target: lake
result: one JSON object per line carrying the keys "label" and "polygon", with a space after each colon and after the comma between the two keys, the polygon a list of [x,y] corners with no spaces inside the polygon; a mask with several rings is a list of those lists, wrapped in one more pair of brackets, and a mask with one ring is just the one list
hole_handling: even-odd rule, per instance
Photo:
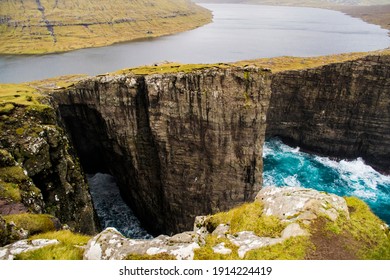
{"label": "lake", "polygon": [[201,4],[212,11],[214,16],[213,22],[197,29],[173,35],[150,39],[121,43],[106,47],[84,49],[65,53],[33,56],[0,56],[0,83],[22,82],[69,74],[84,74],[95,75],[126,68],[166,61],[189,63],[201,63],[230,62],[247,59],[281,56],[314,56],[350,52],[378,50],[388,47],[390,43],[387,30],[382,29],[378,26],[366,23],[361,20],[347,16],[339,12],[314,8],[288,7],[232,4]]}

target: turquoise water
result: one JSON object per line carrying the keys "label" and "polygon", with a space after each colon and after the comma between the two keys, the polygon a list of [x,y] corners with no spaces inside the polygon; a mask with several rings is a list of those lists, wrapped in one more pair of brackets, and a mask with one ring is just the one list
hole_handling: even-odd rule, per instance
{"label": "turquoise water", "polygon": [[339,161],[332,160],[326,157],[322,157],[308,154],[300,151],[299,148],[293,148],[284,144],[278,139],[270,139],[265,144],[263,153],[264,165],[264,186],[299,186],[318,190],[336,194],[340,196],[354,196],[358,197],[367,203],[376,215],[390,225],[390,176],[385,176],[377,172],[360,158],[352,161],[343,160]]}

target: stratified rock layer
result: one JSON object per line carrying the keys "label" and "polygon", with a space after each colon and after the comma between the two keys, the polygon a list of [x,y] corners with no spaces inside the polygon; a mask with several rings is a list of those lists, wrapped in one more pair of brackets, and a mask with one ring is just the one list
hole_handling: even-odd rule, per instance
{"label": "stratified rock layer", "polygon": [[390,172],[390,56],[366,56],[357,60],[331,64],[316,68],[296,71],[286,71],[273,74],[256,68],[216,67],[177,73],[142,75],[129,74],[107,75],[86,79],[53,95],[53,102],[73,141],[84,168],[88,172],[109,172],[117,178],[123,195],[147,228],[153,233],[170,233],[190,229],[194,216],[225,210],[243,202],[251,200],[262,184],[262,148],[265,137],[278,136],[311,152],[344,158],[362,157],[370,164],[384,172]]}
{"label": "stratified rock layer", "polygon": [[368,56],[364,58],[348,62],[331,64],[316,68],[297,71],[287,71],[272,75],[272,93],[267,118],[267,137],[279,136],[290,143],[320,154],[345,158],[354,158],[361,157],[376,168],[387,173],[390,171],[390,57],[386,55],[380,56]]}
{"label": "stratified rock layer", "polygon": [[117,178],[122,193],[148,229],[155,233],[170,233],[191,228],[195,216],[225,210],[245,201],[252,200],[262,184],[262,149],[265,132],[265,116],[269,98],[269,81],[268,74],[258,69],[231,68],[225,69],[210,68],[206,70],[171,74],[142,76],[133,74],[91,78],[53,96],[61,117],[72,137],[82,163],[87,172],[108,171]]}

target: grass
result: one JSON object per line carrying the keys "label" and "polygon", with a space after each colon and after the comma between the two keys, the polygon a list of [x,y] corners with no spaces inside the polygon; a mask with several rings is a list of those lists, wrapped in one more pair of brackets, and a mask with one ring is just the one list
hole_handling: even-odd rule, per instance
{"label": "grass", "polygon": [[[0,2],[0,8],[2,15],[11,17],[14,24],[0,24],[0,53],[7,54],[37,54],[68,51],[83,48],[103,46],[125,41],[166,35],[195,28],[211,21],[212,16],[209,11],[186,0],[134,0],[130,1],[120,0],[109,0],[97,1],[87,0],[83,1],[79,0],[59,1],[57,5],[44,0],[40,1],[45,9],[45,18],[43,19],[42,14],[37,8],[35,1],[24,1],[9,0]],[[53,35],[42,22],[44,19],[53,25]]]}
{"label": "grass", "polygon": [[[200,248],[196,249],[194,252],[194,259],[197,260],[235,260],[240,259],[237,252],[238,247],[233,244],[226,238],[219,238],[216,236],[212,235],[208,235],[205,241],[206,241],[205,245]],[[232,253],[228,254],[224,254],[214,253],[213,249],[212,248],[220,243],[224,243],[225,248],[228,248],[232,250]]]}
{"label": "grass", "polygon": [[390,234],[388,228],[385,233],[381,227],[385,224],[374,214],[373,214],[367,204],[355,197],[346,197],[347,204],[350,209],[350,220],[342,220],[341,229],[351,234],[355,240],[359,242],[360,247],[357,251],[357,255],[362,259],[383,259],[390,260]]}
{"label": "grass", "polygon": [[263,205],[259,202],[255,202],[251,203],[247,203],[233,209],[227,212],[218,213],[210,217],[209,222],[211,227],[216,227],[220,224],[230,224],[230,233],[233,234],[242,231],[253,231],[256,235],[266,237],[279,237],[286,225],[282,223],[279,219],[273,216],[267,216],[262,214],[263,210]]}
{"label": "grass", "polygon": [[187,73],[198,70],[202,70],[210,68],[215,68],[224,69],[229,67],[230,65],[225,63],[209,64],[191,64],[169,63],[164,64],[151,66],[144,66],[133,68],[125,69],[112,73],[112,75],[120,75],[132,73],[132,74],[141,75],[163,74],[168,73],[175,73],[182,72]]}
{"label": "grass", "polygon": [[232,64],[239,66],[250,65],[262,68],[266,68],[270,70],[275,73],[284,71],[295,70],[299,70],[318,67],[334,63],[340,63],[354,60],[363,58],[369,55],[390,55],[390,50],[380,50],[382,51],[362,52],[350,53],[333,55],[313,57],[287,57],[287,56],[271,58],[265,58],[250,60],[246,60],[237,62]]}
{"label": "grass", "polygon": [[3,217],[6,222],[9,223],[13,222],[18,228],[22,228],[29,231],[30,234],[34,234],[46,232],[55,230],[55,226],[53,221],[54,217],[50,215],[42,214],[36,214],[24,213],[22,214],[4,215]]}
{"label": "grass", "polygon": [[0,168],[0,179],[1,179],[6,182],[11,183],[15,183],[17,184],[22,182],[28,179],[28,177],[24,174],[23,169],[19,166],[13,166],[11,167],[6,167]]}
{"label": "grass", "polygon": [[35,235],[29,238],[30,240],[37,239],[57,239],[60,243],[55,245],[51,245],[40,249],[23,253],[16,256],[16,259],[23,260],[81,260],[83,257],[83,246],[85,246],[91,237],[89,236],[73,233],[67,229],[62,231],[48,232],[43,234]]}
{"label": "grass", "polygon": [[14,202],[20,202],[21,200],[21,193],[18,185],[13,183],[7,183],[3,181],[0,178],[0,198],[6,199],[7,200],[11,200]]}
{"label": "grass", "polygon": [[304,260],[308,250],[313,249],[313,245],[310,241],[308,237],[298,236],[300,237],[294,237],[287,239],[283,242],[272,246],[268,246],[261,248],[252,250],[246,253],[244,259],[249,260],[264,260],[262,259],[271,260]]}

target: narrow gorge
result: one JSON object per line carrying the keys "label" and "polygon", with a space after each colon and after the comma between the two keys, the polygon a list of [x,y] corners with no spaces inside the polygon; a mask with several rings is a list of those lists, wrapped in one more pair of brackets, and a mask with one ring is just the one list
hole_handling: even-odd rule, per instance
{"label": "narrow gorge", "polygon": [[[78,157],[84,173],[106,172],[116,177],[122,196],[132,208],[146,229],[153,234],[172,234],[191,229],[196,216],[224,211],[248,201],[252,201],[262,187],[263,145],[266,138],[277,136],[290,144],[297,145],[310,152],[341,158],[352,158],[361,157],[383,173],[390,173],[390,55],[372,55],[349,61],[330,64],[310,69],[275,72],[252,66],[241,67],[221,64],[212,66],[190,66],[184,71],[179,71],[173,67],[167,70],[167,66],[156,67],[151,73],[140,73],[131,70],[120,73],[84,78],[70,86],[50,91],[48,96],[50,104],[57,116],[46,116],[54,126],[63,128],[67,132],[55,146],[50,146],[49,158],[58,161],[52,154],[59,144],[67,145],[68,169],[77,170]],[[80,220],[79,209],[75,209],[74,214],[78,219],[75,226],[79,231],[90,232],[97,229],[93,224],[96,220],[90,212],[92,206],[88,193],[83,189],[83,199],[74,199],[68,203],[74,207],[81,203],[88,212],[88,222]],[[1,149],[5,150],[26,168],[27,161],[16,157],[15,139],[22,134],[13,131],[9,116],[23,109],[18,107],[12,111],[3,125],[3,129],[8,128],[8,133],[2,136]],[[61,199],[76,188],[71,181],[72,190],[63,190],[64,196],[55,196],[55,190],[49,188],[47,176],[31,177],[35,185],[43,191],[46,205],[55,204],[56,199],[67,202]],[[55,175],[61,170],[57,162],[40,168],[48,170],[55,169]],[[62,217],[59,210],[55,212],[63,224],[75,219],[69,215]],[[63,182],[70,179],[69,174],[59,177]],[[86,223],[92,225],[85,230]]]}

